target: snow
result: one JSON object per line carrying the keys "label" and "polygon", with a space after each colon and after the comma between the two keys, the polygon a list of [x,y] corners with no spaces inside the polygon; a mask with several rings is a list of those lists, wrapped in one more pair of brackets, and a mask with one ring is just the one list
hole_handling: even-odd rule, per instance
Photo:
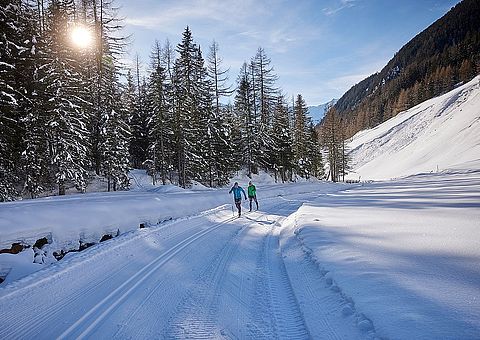
{"label": "snow", "polygon": [[480,169],[480,75],[468,83],[444,95],[424,102],[406,111],[401,113],[380,125],[372,129],[361,131],[354,136],[348,146],[351,150],[353,172],[348,177],[352,179],[372,180],[396,178],[416,174],[443,171],[447,169]]}
{"label": "snow", "polygon": [[[0,249],[8,249],[14,243],[32,246],[37,240],[45,237],[49,242],[49,254],[79,249],[80,244],[98,243],[103,235],[117,235],[139,228],[139,224],[155,225],[163,221],[197,214],[203,211],[226,205],[230,208],[232,199],[228,193],[229,188],[213,190],[197,185],[191,190],[185,190],[172,185],[160,186],[153,186],[144,170],[131,172],[134,185],[131,191],[103,193],[90,193],[79,195],[48,197],[31,200],[4,203],[0,204]],[[281,195],[286,192],[293,193],[306,192],[313,189],[308,182],[298,185],[287,184],[281,185],[263,185],[264,182],[270,182],[267,175],[261,175],[253,178],[264,180],[255,184],[260,184],[262,189],[259,193],[259,199]],[[248,177],[239,177],[238,180],[245,188],[248,184]]]}
{"label": "snow", "polygon": [[[257,182],[260,210],[233,218],[228,188],[205,191],[186,190],[165,186],[165,192],[155,187],[123,192],[45,198],[0,205],[1,242],[9,246],[14,240],[32,241],[49,232],[52,243],[42,247],[66,248],[91,234],[97,238],[106,231],[120,229],[121,235],[82,251],[69,253],[61,260],[50,265],[33,263],[34,253],[30,247],[18,255],[0,254],[0,266],[8,278],[0,287],[0,333],[7,338],[24,338],[41,333],[42,337],[141,338],[346,338],[350,339],[381,338],[411,339],[416,338],[477,338],[480,330],[480,172],[475,170],[416,175],[401,180],[348,185],[319,182],[268,184]],[[148,228],[137,229],[140,221],[152,223]],[[269,182],[268,176],[262,175],[257,178]],[[156,224],[169,216],[174,219]]]}
{"label": "snow", "polygon": [[[2,338],[170,338],[397,339],[480,339],[480,186],[478,113],[480,88],[480,77],[447,94],[421,104],[373,129],[358,133],[351,142],[357,174],[364,179],[397,179],[349,184],[308,181],[280,184],[265,172],[251,177],[258,190],[259,211],[247,212],[237,219],[228,190],[230,186],[213,190],[196,183],[188,191],[172,185],[152,185],[150,177],[140,170],[131,171],[132,189],[128,192],[94,193],[0,203],[0,249],[5,249],[17,242],[32,246],[39,238],[46,237],[50,243],[39,249],[28,248],[18,254],[0,254],[0,276],[7,278],[0,286],[0,333]],[[79,244],[97,243],[82,251],[69,253],[58,262],[52,257],[53,252],[78,249]],[[231,178],[245,188],[250,179],[243,171]],[[112,239],[98,243],[104,234],[119,234]],[[148,228],[139,229],[141,222]]]}
{"label": "snow", "polygon": [[308,109],[309,116],[311,117],[314,124],[316,124],[320,122],[323,118],[329,109],[334,105],[335,105],[338,100],[337,99],[333,99],[329,101],[329,102],[315,106],[309,106]]}
{"label": "snow", "polygon": [[304,252],[317,266],[322,275],[324,284],[344,302],[345,313],[354,314],[360,327],[367,327],[370,321],[369,331],[382,338],[411,339],[478,339],[480,328],[480,172],[463,172],[419,175],[396,181],[375,183],[356,187],[338,194],[326,195],[301,207],[288,222],[283,233],[286,247],[293,233],[303,247]]}

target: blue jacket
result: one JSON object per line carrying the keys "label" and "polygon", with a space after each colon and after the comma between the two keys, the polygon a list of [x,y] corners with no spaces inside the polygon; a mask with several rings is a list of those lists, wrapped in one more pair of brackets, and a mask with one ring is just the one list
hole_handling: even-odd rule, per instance
{"label": "blue jacket", "polygon": [[233,192],[234,196],[234,199],[241,199],[241,194],[243,191],[243,194],[246,200],[246,194],[243,188],[239,186],[237,188],[233,187],[232,186],[231,190],[228,192],[231,193]]}

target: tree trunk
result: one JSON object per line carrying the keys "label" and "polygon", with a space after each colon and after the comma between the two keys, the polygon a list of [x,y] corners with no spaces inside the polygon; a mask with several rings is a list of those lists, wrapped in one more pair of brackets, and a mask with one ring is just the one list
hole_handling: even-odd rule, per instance
{"label": "tree trunk", "polygon": [[58,185],[59,191],[59,195],[61,196],[66,194],[65,183],[63,180],[60,180]]}

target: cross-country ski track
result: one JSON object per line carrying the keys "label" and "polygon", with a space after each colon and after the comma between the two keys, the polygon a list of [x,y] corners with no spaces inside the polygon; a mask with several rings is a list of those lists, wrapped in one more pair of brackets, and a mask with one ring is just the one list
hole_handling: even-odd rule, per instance
{"label": "cross-country ski track", "polygon": [[[338,339],[344,336],[362,338],[371,337],[373,330],[361,331],[354,316],[342,316],[341,309],[346,302],[320,279],[320,274],[302,251],[301,244],[288,244],[288,253],[297,252],[286,264],[279,240],[282,222],[305,202],[319,196],[311,193],[265,199],[259,211],[245,212],[241,218],[233,217],[229,206],[223,206],[196,216],[165,222],[157,226],[131,232],[66,258],[53,266],[63,266],[65,268],[47,268],[30,276],[20,289],[3,292],[2,301],[2,321],[0,327],[1,339],[43,338],[94,338],[103,337],[123,339],[139,338],[265,338],[303,339],[316,337]],[[303,262],[292,265],[291,260]],[[305,318],[305,310],[310,314]]]}

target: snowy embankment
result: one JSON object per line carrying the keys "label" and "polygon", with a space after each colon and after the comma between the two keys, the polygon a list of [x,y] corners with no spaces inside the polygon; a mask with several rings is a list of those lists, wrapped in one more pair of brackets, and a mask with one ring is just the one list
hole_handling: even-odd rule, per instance
{"label": "snowy embankment", "polygon": [[[147,190],[140,190],[147,185],[140,182],[141,186],[134,186],[135,190],[122,192],[100,193],[42,198],[38,199],[4,203],[0,204],[0,249],[9,248],[14,243],[31,246],[39,239],[45,237],[55,247],[54,251],[78,249],[80,243],[97,243],[103,235],[122,233],[139,228],[139,224],[153,225],[169,219],[189,216],[224,205],[230,207],[232,200],[228,192],[229,188],[214,190],[185,190],[171,185],[154,187]],[[281,195],[285,193],[298,193],[315,191],[325,184],[308,182],[295,184],[272,184],[259,187],[259,195],[260,199]],[[246,189],[246,183],[241,183]]]}
{"label": "snowy embankment", "polygon": [[[116,236],[139,228],[140,224],[147,226],[154,225],[166,220],[190,216],[215,208],[231,209],[232,198],[228,193],[229,188],[212,190],[196,184],[196,190],[185,190],[172,185],[154,187],[150,184],[148,176],[143,176],[137,169],[134,173],[132,190],[124,192],[96,193],[58,197],[52,197],[4,203],[0,204],[0,249],[9,249],[16,243],[29,248],[26,252],[16,255],[0,254],[0,277],[5,277],[5,272],[16,266],[15,262],[32,263],[34,255],[37,263],[47,263],[55,262],[54,254],[61,254],[97,243],[106,235]],[[329,185],[324,183],[267,184],[271,179],[257,177],[253,180],[261,180],[258,195],[260,200],[285,194],[309,192],[321,189]],[[18,273],[10,273],[9,281],[35,270],[36,263]],[[45,246],[39,245],[43,249],[35,254],[31,247],[39,240],[44,238],[49,243]],[[246,188],[247,183],[245,179],[239,183]],[[25,257],[29,259],[24,261],[20,257]]]}
{"label": "snowy embankment", "polygon": [[[335,194],[324,195],[315,202],[306,204],[286,221],[282,244],[285,252],[289,249],[292,235],[300,242],[307,257],[317,265],[326,287],[343,301],[342,314],[356,316],[358,326],[381,337],[396,339],[478,339],[480,332],[480,171],[418,175],[391,182],[372,183]],[[291,259],[286,258],[287,268]]]}
{"label": "snowy embankment", "polygon": [[421,173],[426,173],[442,171],[448,169],[480,169],[480,75],[468,83],[461,86],[444,95],[431,99],[403,112],[374,128],[357,133],[349,144],[351,151],[353,173],[349,174],[349,178],[366,180],[373,179],[391,179]]}

